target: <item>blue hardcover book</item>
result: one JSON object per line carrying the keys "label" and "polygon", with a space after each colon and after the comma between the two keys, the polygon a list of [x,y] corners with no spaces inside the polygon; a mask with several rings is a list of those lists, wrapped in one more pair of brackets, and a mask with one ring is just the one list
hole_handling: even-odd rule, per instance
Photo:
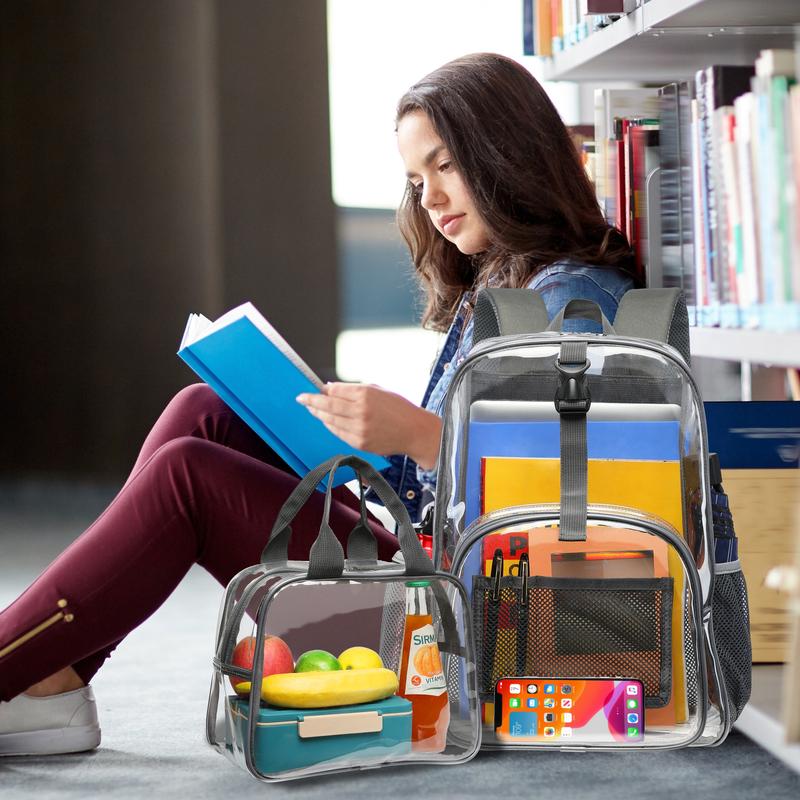
{"label": "blue hardcover book", "polygon": [[709,444],[709,450],[718,454],[720,465],[723,469],[775,469],[800,467],[800,401],[759,401],[737,402],[704,402]]}
{"label": "blue hardcover book", "polygon": [[[336,436],[294,398],[300,393],[321,393],[322,382],[251,303],[244,303],[213,322],[200,315],[190,314],[178,354],[218,395],[244,421],[301,477],[335,454],[356,454],[380,470],[390,465],[382,456],[355,449]],[[353,470],[341,469],[335,474],[334,487],[354,478]]]}

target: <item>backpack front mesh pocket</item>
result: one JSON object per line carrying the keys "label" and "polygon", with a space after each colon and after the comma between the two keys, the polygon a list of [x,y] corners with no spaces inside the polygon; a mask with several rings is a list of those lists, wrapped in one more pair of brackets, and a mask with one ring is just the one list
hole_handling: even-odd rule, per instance
{"label": "backpack front mesh pocket", "polygon": [[671,629],[673,579],[591,579],[535,577],[528,580],[524,596],[519,578],[505,577],[500,580],[500,592],[493,592],[490,578],[475,576],[473,587],[473,609],[478,651],[479,686],[482,698],[488,701],[493,694],[495,681],[504,676],[523,675],[554,677],[622,677],[639,679],[643,682],[647,708],[664,707],[671,695],[672,642]]}

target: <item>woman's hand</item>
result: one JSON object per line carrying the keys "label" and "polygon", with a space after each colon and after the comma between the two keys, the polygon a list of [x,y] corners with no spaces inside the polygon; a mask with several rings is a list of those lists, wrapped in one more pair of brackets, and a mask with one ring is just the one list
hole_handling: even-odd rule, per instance
{"label": "woman's hand", "polygon": [[383,455],[405,452],[424,469],[432,469],[438,457],[442,423],[438,416],[419,407],[399,395],[372,385],[335,382],[324,385],[321,394],[301,394],[296,398],[334,434],[355,448]]}

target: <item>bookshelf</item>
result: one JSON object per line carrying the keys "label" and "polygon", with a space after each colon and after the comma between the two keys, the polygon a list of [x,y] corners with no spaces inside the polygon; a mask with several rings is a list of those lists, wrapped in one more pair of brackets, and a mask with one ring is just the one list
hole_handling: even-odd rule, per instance
{"label": "bookshelf", "polygon": [[[800,1],[792,0],[649,0],[631,12],[572,46],[543,61],[542,79],[549,81],[583,81],[595,83],[626,81],[656,85],[693,78],[696,71],[712,64],[752,65],[762,49],[795,47],[795,26],[800,25]],[[735,726],[800,774],[800,743],[786,744],[786,703],[800,692],[800,664],[754,666],[752,697]],[[694,356],[779,367],[800,367],[800,330],[788,331],[696,327],[691,329],[691,349]],[[784,684],[784,673],[794,673],[793,682]],[[799,726],[796,719],[791,723],[793,731]]]}
{"label": "bookshelf", "polygon": [[759,2],[755,0],[650,0],[627,15],[546,61],[542,78],[549,81],[584,81],[633,80],[646,83],[660,83],[692,77],[695,71],[711,63],[752,64],[761,49],[792,47],[794,42],[793,25],[800,22],[797,0],[770,0]]}

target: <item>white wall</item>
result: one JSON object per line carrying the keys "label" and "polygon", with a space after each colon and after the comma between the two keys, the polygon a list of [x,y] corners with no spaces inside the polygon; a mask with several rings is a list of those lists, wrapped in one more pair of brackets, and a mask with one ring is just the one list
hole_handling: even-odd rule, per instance
{"label": "white wall", "polygon": [[[333,188],[334,201],[341,206],[383,208],[397,208],[405,181],[395,141],[394,118],[396,103],[409,86],[445,62],[470,52],[493,51],[517,59],[538,76],[539,66],[537,59],[522,56],[522,6],[517,0],[328,0],[329,85],[330,91]],[[568,125],[580,122],[576,85],[563,83],[546,85]]]}

